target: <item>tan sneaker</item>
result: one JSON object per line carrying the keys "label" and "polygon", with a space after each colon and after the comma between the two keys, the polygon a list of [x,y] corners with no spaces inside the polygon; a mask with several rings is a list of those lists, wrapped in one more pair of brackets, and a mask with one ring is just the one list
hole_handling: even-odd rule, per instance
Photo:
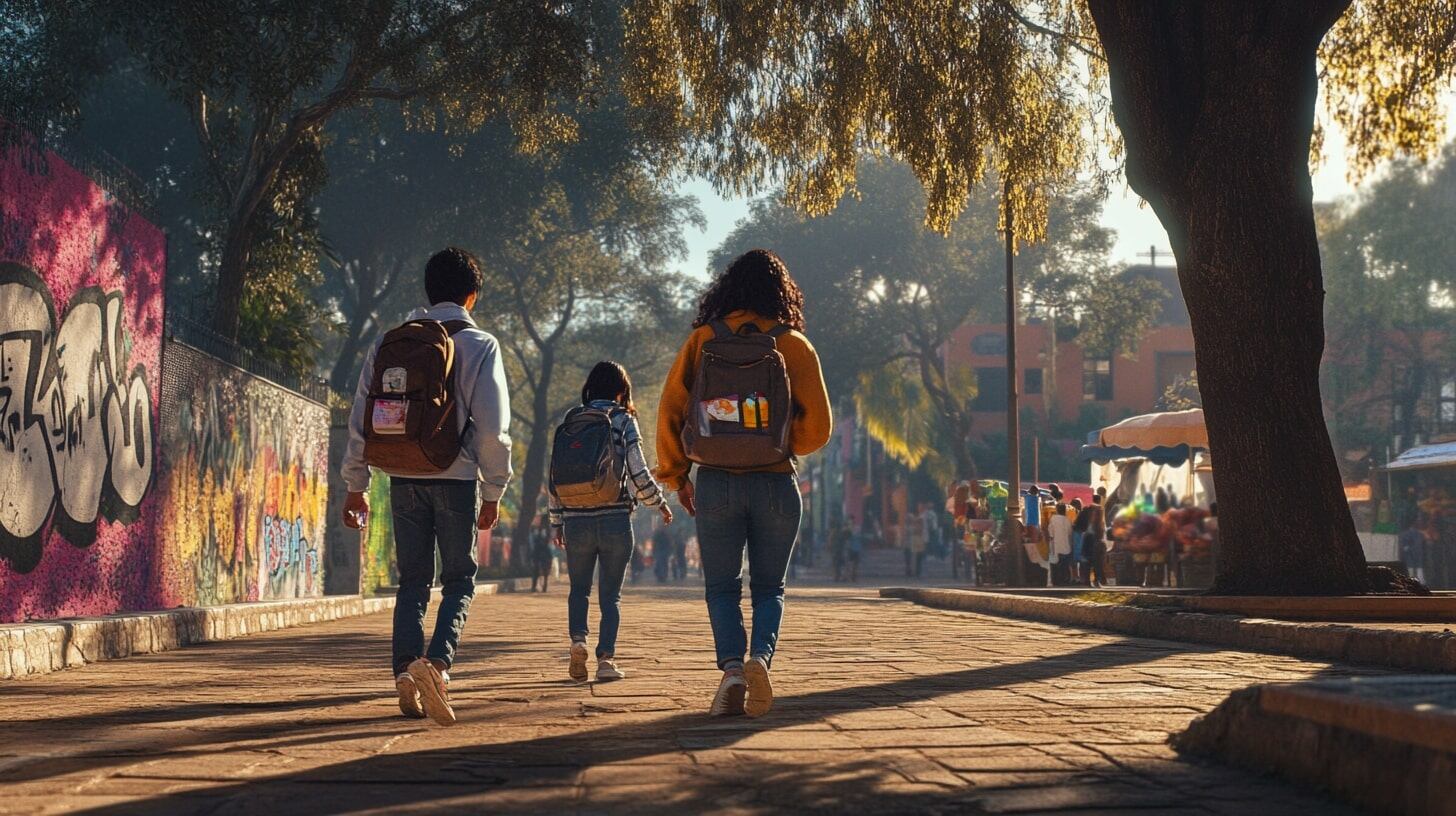
{"label": "tan sneaker", "polygon": [[709,716],[735,716],[744,714],[744,703],[746,687],[743,671],[738,669],[732,669],[724,672],[722,679],[710,707]]}
{"label": "tan sneaker", "polygon": [[773,691],[767,663],[762,657],[754,656],[744,663],[744,676],[747,687],[743,713],[750,717],[757,717],[768,713],[773,703]]}
{"label": "tan sneaker", "polygon": [[588,651],[585,643],[580,641],[573,641],[570,648],[570,660],[568,670],[569,678],[579,683],[587,681],[588,677],[587,665]]}
{"label": "tan sneaker", "polygon": [[417,719],[421,719],[427,716],[421,704],[419,691],[416,682],[408,672],[401,672],[396,679],[396,687],[399,697],[398,701],[401,712],[404,716]]}
{"label": "tan sneaker", "polygon": [[449,701],[449,694],[445,679],[429,660],[420,658],[409,665],[409,673],[418,689],[422,707],[429,717],[439,724],[446,726],[455,724],[457,718]]}
{"label": "tan sneaker", "polygon": [[609,682],[624,679],[626,674],[618,668],[613,658],[599,658],[596,673],[596,680],[599,682]]}

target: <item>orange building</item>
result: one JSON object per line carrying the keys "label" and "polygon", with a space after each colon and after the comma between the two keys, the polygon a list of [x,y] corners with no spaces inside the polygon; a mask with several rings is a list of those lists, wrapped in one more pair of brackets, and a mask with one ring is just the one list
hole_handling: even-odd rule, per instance
{"label": "orange building", "polygon": [[[1134,356],[1091,357],[1074,340],[1051,344],[1051,326],[1035,318],[1016,328],[1021,405],[1052,422],[1073,421],[1084,415],[1084,406],[1097,406],[1108,421],[1156,410],[1156,403],[1170,385],[1193,372],[1195,365],[1193,336],[1174,268],[1167,267],[1132,266],[1122,274],[1158,281],[1166,292],[1155,325],[1143,336]],[[1006,399],[1006,339],[1004,323],[967,324],[955,331],[942,351],[950,368],[966,367],[975,372],[978,392],[973,404],[973,436],[1004,431]]]}

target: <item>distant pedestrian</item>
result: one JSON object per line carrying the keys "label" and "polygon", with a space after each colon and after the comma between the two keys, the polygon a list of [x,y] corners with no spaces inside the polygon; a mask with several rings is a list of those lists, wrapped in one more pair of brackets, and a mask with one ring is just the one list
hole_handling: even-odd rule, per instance
{"label": "distant pedestrian", "polygon": [[531,591],[536,593],[538,580],[541,586],[540,592],[548,592],[549,581],[554,560],[555,541],[548,514],[542,514],[531,530],[531,539],[530,556],[532,567],[532,582]]}
{"label": "distant pedestrian", "polygon": [[1064,502],[1058,502],[1048,523],[1048,534],[1050,541],[1050,561],[1053,566],[1053,584],[1064,585],[1070,583],[1070,566],[1072,559],[1071,529],[1072,523],[1068,515],[1068,507]]}
{"label": "distant pedestrian", "polygon": [[570,586],[568,599],[569,677],[578,682],[587,681],[589,600],[594,572],[599,576],[600,623],[595,655],[597,661],[596,680],[606,682],[625,677],[615,660],[620,618],[620,599],[625,572],[635,553],[632,514],[637,505],[658,508],[664,527],[674,518],[644,458],[632,395],[632,385],[626,369],[614,362],[602,361],[591,370],[581,391],[581,405],[567,412],[553,441],[550,481],[550,508],[552,523],[566,551]]}
{"label": "distant pedestrian", "polygon": [[[809,455],[827,443],[832,430],[830,406],[817,353],[803,334],[803,296],[782,260],[772,252],[754,249],[735,259],[702,296],[692,332],[682,347],[663,387],[656,438],[661,479],[696,520],[718,666],[724,673],[709,710],[712,715],[763,715],[772,707],[773,693],[769,672],[783,615],[785,581],[800,522],[802,503],[793,457]],[[741,609],[743,553],[749,561],[753,616],[751,641],[745,631]],[[696,484],[689,471],[697,463]]]}
{"label": "distant pedestrian", "polygon": [[1103,494],[1094,495],[1084,535],[1083,551],[1088,563],[1087,573],[1088,583],[1091,587],[1099,588],[1106,584],[1105,571],[1106,545],[1104,540],[1105,524],[1103,501]]}
{"label": "distant pedestrian", "polygon": [[848,581],[853,582],[858,582],[858,574],[865,537],[864,529],[856,529],[855,516],[851,515],[848,520],[845,553],[845,558]]}
{"label": "distant pedestrian", "polygon": [[1080,498],[1072,500],[1069,510],[1069,516],[1072,520],[1072,545],[1071,578],[1074,583],[1081,583],[1085,564],[1084,547],[1084,540],[1090,511],[1082,502]]}
{"label": "distant pedestrian", "polygon": [[[471,316],[483,282],[478,262],[463,249],[449,248],[432,255],[425,268],[423,284],[431,306],[414,310],[404,324],[384,334],[365,357],[350,416],[342,473],[348,492],[343,507],[345,525],[358,529],[369,509],[366,497],[372,465],[388,474],[399,584],[393,618],[392,669],[402,714],[419,719],[427,715],[444,726],[456,722],[448,691],[449,673],[474,595],[476,530],[492,529],[498,520],[498,502],[511,476],[510,405],[498,340],[477,327]],[[439,553],[442,594],[433,635],[426,649],[423,627]],[[432,401],[410,398],[414,392],[439,395]]]}
{"label": "distant pedestrian", "polygon": [[654,532],[651,539],[652,545],[653,564],[655,577],[658,584],[665,584],[670,576],[673,545],[671,532],[664,526],[659,526]]}
{"label": "distant pedestrian", "polygon": [[1424,583],[1426,578],[1425,566],[1427,559],[1427,539],[1417,519],[1407,518],[1397,539],[1397,544],[1400,558],[1409,576],[1417,581]]}

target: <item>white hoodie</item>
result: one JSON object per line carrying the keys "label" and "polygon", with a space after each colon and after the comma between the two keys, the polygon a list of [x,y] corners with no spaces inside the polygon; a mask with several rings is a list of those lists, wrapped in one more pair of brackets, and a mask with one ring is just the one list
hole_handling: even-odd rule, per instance
{"label": "white hoodie", "polygon": [[[509,395],[498,342],[495,337],[477,327],[468,312],[458,304],[447,302],[412,311],[407,320],[426,318],[441,321],[463,320],[471,325],[454,335],[457,396],[457,420],[464,433],[461,452],[451,466],[437,474],[389,474],[407,478],[427,478],[461,480],[481,480],[483,501],[499,501],[512,475]],[[341,471],[348,490],[361,493],[369,488],[370,473],[364,459],[364,417],[374,361],[379,345],[377,339],[364,360],[349,422],[349,439]]]}

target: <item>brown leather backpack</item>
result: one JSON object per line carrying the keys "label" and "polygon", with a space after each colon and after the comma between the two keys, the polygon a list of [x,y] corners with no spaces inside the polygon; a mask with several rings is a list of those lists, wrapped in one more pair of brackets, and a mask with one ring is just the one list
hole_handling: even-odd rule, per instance
{"label": "brown leather backpack", "polygon": [[375,355],[364,419],[365,459],[368,464],[396,474],[423,475],[441,472],[453,464],[461,449],[461,430],[457,422],[454,335],[472,324],[462,320],[443,322],[427,318],[408,321],[385,334]]}
{"label": "brown leather backpack", "polygon": [[781,324],[764,333],[751,322],[745,323],[735,335],[722,320],[710,323],[715,336],[703,344],[693,385],[691,410],[681,434],[687,458],[701,465],[731,470],[750,469],[780,464],[792,458],[789,435],[792,406],[792,396],[785,362],[776,341],[791,329]]}

